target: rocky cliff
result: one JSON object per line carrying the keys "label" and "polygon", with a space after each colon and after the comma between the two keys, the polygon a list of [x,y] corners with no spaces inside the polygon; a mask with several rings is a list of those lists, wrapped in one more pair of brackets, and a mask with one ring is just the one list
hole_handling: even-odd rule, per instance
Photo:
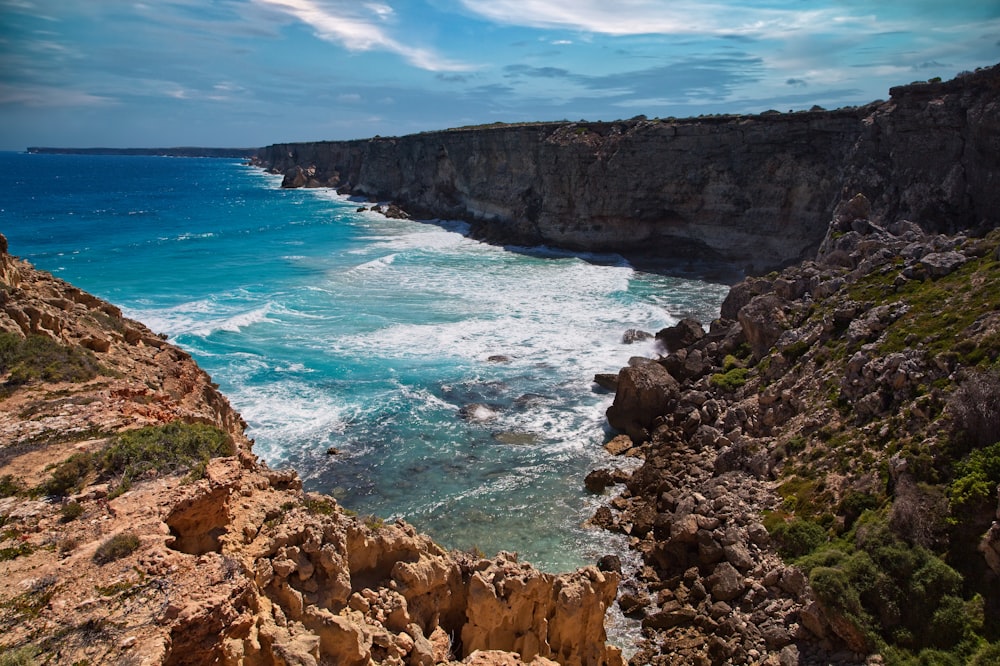
{"label": "rocky cliff", "polygon": [[360,141],[277,144],[260,150],[254,162],[285,176],[284,187],[330,186],[355,195],[394,202],[415,216],[471,221],[475,237],[495,242],[530,245],[545,244],[582,251],[615,252],[642,259],[688,257],[723,260],[754,272],[806,258],[819,246],[834,208],[844,192],[863,192],[884,214],[905,216],[927,228],[976,226],[1000,205],[996,176],[1000,163],[1000,111],[996,103],[1000,68],[993,67],[946,82],[892,88],[890,100],[859,108],[752,116],[723,116],[681,120],[644,120],[487,126]]}
{"label": "rocky cliff", "polygon": [[[659,359],[636,358],[611,381],[618,389],[607,420],[622,433],[609,449],[643,457],[643,466],[630,476],[599,469],[587,478],[594,491],[619,482],[620,493],[592,518],[596,524],[628,534],[644,565],[635,580],[628,581],[618,603],[642,623],[646,644],[632,664],[996,663],[1000,656],[1000,525],[1000,230],[981,236],[930,233],[857,195],[839,204],[815,259],[734,286],[708,330],[690,319],[656,334],[664,351]],[[983,218],[987,227],[1000,223],[996,209]]]}
{"label": "rocky cliff", "polygon": [[74,664],[415,665],[452,664],[617,666],[622,663],[617,649],[605,645],[604,614],[615,596],[617,576],[589,567],[564,576],[545,575],[507,553],[488,559],[442,549],[404,523],[355,516],[329,497],[304,493],[295,472],[271,470],[254,457],[240,417],[191,358],[112,306],[11,256],[0,235],[0,649],[5,663]]}

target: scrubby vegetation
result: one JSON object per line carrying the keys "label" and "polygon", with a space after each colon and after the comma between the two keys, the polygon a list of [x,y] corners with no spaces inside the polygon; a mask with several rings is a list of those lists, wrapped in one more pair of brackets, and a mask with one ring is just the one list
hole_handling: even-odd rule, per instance
{"label": "scrubby vegetation", "polygon": [[115,535],[107,540],[98,547],[94,555],[94,561],[99,564],[105,564],[126,557],[138,549],[140,542],[138,536],[131,532],[126,532]]}
{"label": "scrubby vegetation", "polygon": [[161,426],[151,426],[121,433],[113,438],[104,449],[93,453],[78,452],[55,467],[49,479],[38,488],[46,495],[64,496],[80,490],[90,481],[100,479],[110,482],[109,497],[116,497],[129,489],[133,481],[150,472],[165,473],[189,472],[192,479],[200,478],[208,461],[213,457],[228,456],[234,454],[234,446],[229,436],[218,428],[203,424],[192,424],[177,421]]}
{"label": "scrubby vegetation", "polygon": [[82,382],[93,378],[102,372],[102,367],[91,352],[80,347],[73,347],[62,345],[47,336],[33,335],[23,338],[18,335],[4,332],[0,334],[0,377],[9,373],[3,388],[8,392],[19,386],[34,380]]}
{"label": "scrubby vegetation", "polygon": [[[746,375],[746,390],[764,390],[770,383],[795,381],[802,404],[827,405],[823,415],[781,440],[772,457],[782,508],[763,521],[783,557],[803,568],[820,603],[848,620],[890,664],[995,663],[1000,651],[1000,585],[977,548],[996,515],[1000,470],[1000,231],[964,243],[967,261],[948,275],[933,277],[899,257],[882,257],[883,267],[852,274],[844,267],[845,286],[830,298],[810,304],[792,323],[798,330],[823,330],[818,340],[799,341],[767,356]],[[873,322],[868,331],[858,322]]]}

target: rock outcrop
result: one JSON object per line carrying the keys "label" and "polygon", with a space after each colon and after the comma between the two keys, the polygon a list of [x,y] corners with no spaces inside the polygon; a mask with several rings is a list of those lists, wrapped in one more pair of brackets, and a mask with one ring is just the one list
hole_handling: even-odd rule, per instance
{"label": "rock outcrop", "polygon": [[[859,193],[839,204],[815,260],[734,286],[707,334],[699,335],[689,321],[656,335],[671,342],[660,359],[637,361],[621,370],[609,424],[626,432],[636,446],[620,448],[645,459],[592,522],[627,535],[644,563],[635,579],[625,581],[619,605],[641,621],[646,642],[632,664],[883,663],[875,648],[953,650],[960,661],[975,656],[959,642],[976,631],[992,637],[1000,601],[996,475],[983,471],[998,447],[1000,378],[1000,230],[981,237],[928,233],[910,220],[891,218]],[[952,630],[940,624],[948,606],[960,609]],[[988,229],[1000,223],[995,210],[982,220]]]}
{"label": "rock outcrop", "polygon": [[[331,498],[304,492],[295,472],[271,470],[254,456],[241,418],[189,356],[138,323],[122,317],[118,309],[7,254],[6,240],[0,235],[0,586],[0,650],[54,664],[97,663],[293,665],[441,664],[618,666],[623,662],[617,649],[605,644],[604,615],[615,596],[618,574],[590,567],[563,576],[542,573],[504,552],[490,559],[442,549],[404,523],[356,517]],[[157,432],[156,446],[166,446],[176,423],[207,425],[230,441],[231,449],[190,468],[148,468],[131,479],[128,471],[117,473],[107,452],[128,433]],[[47,350],[46,365],[39,367],[37,349]]]}
{"label": "rock outcrop", "polygon": [[863,193],[887,219],[907,218],[935,232],[978,226],[1000,205],[996,175],[1000,169],[1000,112],[996,103],[1000,69],[994,66],[949,82],[892,88],[890,101],[833,111],[610,122],[549,123],[485,126],[370,140],[277,144],[261,149],[253,163],[285,176],[284,187],[334,187],[347,194],[395,202],[413,216],[470,221],[475,237],[493,242],[529,245],[544,244],[584,251],[617,252],[640,258],[720,259],[755,273],[810,257],[822,240],[835,206],[846,193]]}

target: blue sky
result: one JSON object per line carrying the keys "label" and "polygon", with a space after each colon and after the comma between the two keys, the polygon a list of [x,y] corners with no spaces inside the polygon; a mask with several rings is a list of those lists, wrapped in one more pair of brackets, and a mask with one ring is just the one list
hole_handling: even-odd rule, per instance
{"label": "blue sky", "polygon": [[641,114],[656,117],[846,106],[887,98],[890,86],[1000,63],[1000,0],[707,0],[53,0],[0,0],[0,150],[20,150],[27,146],[258,146],[276,142],[394,135],[473,124],[538,120],[612,120]]}

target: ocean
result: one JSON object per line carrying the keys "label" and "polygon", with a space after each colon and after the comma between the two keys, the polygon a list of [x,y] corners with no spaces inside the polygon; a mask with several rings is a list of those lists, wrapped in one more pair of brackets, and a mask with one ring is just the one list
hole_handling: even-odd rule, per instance
{"label": "ocean", "polygon": [[565,571],[626,549],[621,537],[582,525],[602,500],[585,492],[582,478],[594,467],[635,464],[608,456],[601,446],[610,436],[603,414],[614,397],[592,384],[594,373],[617,371],[632,356],[654,356],[652,343],[622,344],[627,328],[654,332],[689,314],[706,323],[715,317],[728,287],[714,282],[639,272],[618,256],[584,256],[543,248],[500,248],[469,239],[462,221],[432,223],[387,219],[330,190],[281,190],[280,179],[232,159],[0,154],[0,232],[8,237],[11,252],[109,301],[190,352],[247,420],[256,453],[272,466],[296,468],[307,489],[329,493],[357,513],[404,519],[448,548],[514,551],[546,571]]}

